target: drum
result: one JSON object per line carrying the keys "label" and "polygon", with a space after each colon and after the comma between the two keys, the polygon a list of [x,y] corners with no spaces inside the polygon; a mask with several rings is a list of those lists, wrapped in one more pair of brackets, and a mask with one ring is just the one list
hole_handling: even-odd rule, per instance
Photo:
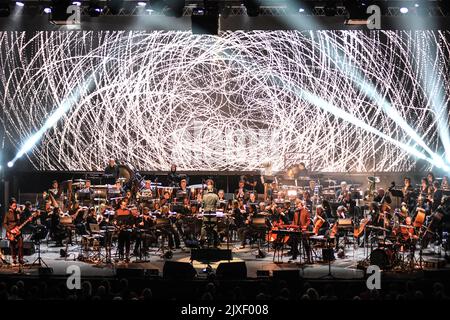
{"label": "drum", "polygon": [[123,184],[127,184],[134,176],[134,169],[131,165],[125,164],[120,164],[119,166],[118,164],[119,172],[119,179],[122,178]]}
{"label": "drum", "polygon": [[378,248],[374,250],[373,250],[371,254],[370,255],[370,261],[371,265],[376,265],[382,269],[388,269],[391,265],[393,255],[392,251],[388,248]]}

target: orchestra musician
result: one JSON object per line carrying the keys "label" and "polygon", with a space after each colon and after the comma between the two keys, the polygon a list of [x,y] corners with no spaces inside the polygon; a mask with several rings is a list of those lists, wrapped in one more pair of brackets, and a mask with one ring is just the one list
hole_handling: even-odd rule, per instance
{"label": "orchestra musician", "polygon": [[433,184],[433,191],[432,202],[432,206],[431,208],[433,212],[437,210],[437,209],[440,205],[443,197],[443,191],[440,187],[440,185],[438,181],[434,181]]}
{"label": "orchestra musician", "polygon": [[[166,226],[164,226],[161,230],[168,238],[168,244],[170,249],[173,250],[175,244],[175,249],[180,249],[180,238],[178,233],[175,229],[171,223]],[[169,206],[163,205],[161,208],[161,216],[166,218],[170,218]]]}
{"label": "orchestra musician", "polygon": [[341,201],[343,198],[345,193],[349,191],[347,182],[346,181],[342,181],[340,184],[340,189],[337,190],[335,195],[338,201]]}
{"label": "orchestra musician", "polygon": [[176,187],[178,186],[180,181],[180,177],[178,173],[177,172],[177,166],[174,164],[172,164],[169,172],[167,176],[167,182],[169,187]]}
{"label": "orchestra musician", "polygon": [[416,197],[414,189],[411,183],[411,178],[405,176],[404,181],[404,187],[402,188],[403,196],[402,202],[406,203],[407,208],[409,212],[415,212],[416,204]]}
{"label": "orchestra musician", "polygon": [[[202,204],[204,213],[209,214],[215,214],[219,201],[218,195],[214,193],[214,183],[212,179],[208,179],[206,182],[207,187],[203,196],[203,200]],[[208,219],[204,217],[204,222],[202,226],[201,237],[201,243],[204,244],[208,231],[212,232],[214,245],[216,248],[218,245],[218,241],[217,224],[212,227],[207,225]]]}
{"label": "orchestra musician", "polygon": [[329,230],[330,226],[330,225],[326,216],[325,211],[322,205],[317,205],[315,215],[313,221],[314,229],[314,233],[317,235],[325,235],[328,230]]}
{"label": "orchestra musician", "polygon": [[179,188],[176,193],[176,198],[181,200],[182,199],[186,198],[190,199],[191,198],[191,194],[190,189],[187,188],[187,179],[185,178],[180,179]]}
{"label": "orchestra musician", "polygon": [[238,200],[246,201],[247,190],[245,188],[245,182],[244,180],[240,180],[238,184],[238,188],[237,188],[234,193],[234,197],[237,201]]}
{"label": "orchestra musician", "polygon": [[142,211],[142,215],[136,219],[136,226],[140,231],[137,236],[135,243],[134,252],[135,256],[140,255],[138,254],[144,253],[144,254],[148,251],[150,240],[155,238],[150,233],[151,228],[154,226],[154,221],[151,216],[149,207],[144,207]]}
{"label": "orchestra musician", "polygon": [[[17,206],[17,203],[15,199],[11,199],[10,204],[8,210],[5,214],[3,221],[3,227],[7,232],[11,232],[14,228],[20,226],[25,220]],[[15,240],[10,242],[10,248],[11,254],[13,261],[13,265],[17,265],[17,256],[20,265],[24,265],[23,256],[23,238],[21,234],[15,236]]]}
{"label": "orchestra musician", "polygon": [[117,166],[115,159],[111,158],[110,158],[107,165],[104,170],[104,175],[107,184],[113,184],[119,177],[120,173],[118,165]]}
{"label": "orchestra musician", "polygon": [[[308,231],[311,221],[310,212],[305,205],[302,200],[296,200],[296,209],[294,214],[294,218],[292,222],[293,225],[299,226],[301,231]],[[299,249],[299,235],[295,234],[290,236],[288,243],[291,247],[292,260],[296,260],[300,252]],[[311,252],[309,244],[306,238],[302,236],[301,240],[306,252],[308,261],[312,260],[310,256]]]}
{"label": "orchestra musician", "polygon": [[[114,224],[119,228],[118,241],[119,260],[125,260],[125,262],[129,262],[129,258],[131,241],[131,228],[133,227],[134,221],[131,211],[127,207],[127,203],[124,199],[120,203],[120,207],[116,211],[114,217]],[[123,254],[125,249],[125,255]]]}
{"label": "orchestra musician", "polygon": [[441,185],[441,189],[444,191],[450,191],[450,186],[448,181],[448,177],[447,176],[443,176],[442,179]]}

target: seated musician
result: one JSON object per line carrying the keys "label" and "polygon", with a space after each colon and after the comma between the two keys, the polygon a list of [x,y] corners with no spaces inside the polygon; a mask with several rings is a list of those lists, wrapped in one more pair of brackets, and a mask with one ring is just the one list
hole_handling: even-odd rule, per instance
{"label": "seated musician", "polygon": [[90,232],[88,233],[92,233],[91,226],[91,224],[98,224],[97,215],[95,208],[91,207],[93,208],[89,208],[88,213],[88,215],[86,219],[86,229]]}
{"label": "seated musician", "polygon": [[122,199],[125,195],[125,191],[122,186],[121,182],[118,179],[111,188],[108,189],[108,198],[109,198],[111,202],[113,207],[118,208],[120,207],[120,203]]}
{"label": "seated musician", "polygon": [[171,196],[169,191],[164,191],[163,196],[160,202],[160,203],[161,208],[163,206],[169,206],[172,202]]}
{"label": "seated musician", "polygon": [[225,193],[223,189],[221,189],[218,191],[219,203],[220,204],[224,203],[223,204],[227,205],[227,200],[225,198]]}
{"label": "seated musician", "polygon": [[342,205],[337,208],[337,212],[336,212],[338,220],[339,219],[345,219],[349,217],[347,208],[344,206]]}
{"label": "seated musician", "polygon": [[[3,221],[3,227],[7,232],[11,232],[14,228],[19,226],[24,220],[19,209],[18,209],[16,200],[12,198],[8,210],[5,214]],[[10,246],[11,254],[13,261],[13,265],[17,265],[17,255],[19,260],[19,264],[22,265],[24,264],[23,257],[23,238],[21,234],[16,236],[14,241],[10,241]]]}
{"label": "seated musician", "polygon": [[251,192],[250,191],[249,196],[247,203],[249,205],[255,205],[259,204],[257,202],[256,194],[253,192]]}
{"label": "seated musician", "polygon": [[60,223],[60,213],[61,211],[59,207],[55,207],[51,215],[50,230],[50,237],[56,242],[56,246],[63,246],[63,245],[62,241],[66,238],[67,238],[69,234],[67,228]]}
{"label": "seated musician", "polygon": [[237,200],[241,200],[245,201],[247,196],[247,191],[245,188],[245,182],[244,180],[240,180],[237,188],[234,193],[234,198]]}
{"label": "seated musician", "polygon": [[335,195],[338,201],[342,201],[343,198],[345,193],[351,190],[349,190],[349,189],[346,181],[342,181],[340,184],[340,189],[336,191],[336,195]]}
{"label": "seated musician", "polygon": [[316,203],[319,202],[321,194],[322,191],[320,186],[318,185],[317,184],[315,180],[311,180],[310,179],[308,188],[305,190],[311,195],[312,199],[312,201]]}
{"label": "seated musician", "polygon": [[142,211],[142,215],[136,219],[135,225],[140,231],[137,236],[135,242],[134,253],[135,257],[142,253],[147,253],[151,239],[155,240],[154,237],[150,233],[151,229],[154,225],[154,221],[150,215],[150,210],[148,207],[144,207]]}
{"label": "seated musician", "polygon": [[443,176],[442,178],[441,185],[441,189],[444,191],[450,191],[450,187],[449,183],[448,178],[447,176]]}
{"label": "seated musician", "polygon": [[322,205],[318,205],[316,208],[315,216],[313,221],[314,227],[314,233],[317,235],[325,235],[329,229],[330,225],[327,219],[325,211]]}
{"label": "seated musician", "polygon": [[291,202],[289,200],[285,200],[284,202],[284,206],[283,211],[285,215],[289,221],[293,221],[294,220],[294,216],[295,210],[294,211],[291,207]]}
{"label": "seated musician", "polygon": [[[168,243],[170,250],[174,249],[174,245],[176,249],[180,249],[180,236],[171,223],[170,224],[161,228],[161,232],[168,237]],[[161,209],[161,216],[166,217],[164,218],[169,218],[169,207],[167,206],[162,206]]]}
{"label": "seated musician", "polygon": [[122,200],[120,203],[120,207],[116,211],[114,217],[114,224],[119,228],[118,241],[119,260],[124,260],[129,263],[129,259],[131,240],[131,233],[130,229],[131,229],[134,223],[133,217],[130,210],[128,210],[126,201]]}
{"label": "seated musician", "polygon": [[75,225],[76,232],[80,235],[86,235],[87,233],[86,227],[84,223],[85,217],[85,211],[83,207],[81,207],[79,201],[74,201],[76,202],[73,202],[72,206],[69,210],[69,215],[71,216],[73,225]]}
{"label": "seated musician", "polygon": [[352,193],[350,192],[346,192],[343,196],[343,198],[340,204],[346,208],[346,216],[354,217],[355,212],[356,202],[352,197]]}
{"label": "seated musician", "polygon": [[377,191],[377,194],[373,200],[373,201],[377,202],[381,204],[382,201],[388,204],[391,204],[392,202],[392,201],[391,197],[387,194],[383,188],[379,188]]}
{"label": "seated musician", "polygon": [[308,212],[312,212],[313,206],[313,201],[311,199],[311,195],[308,191],[304,191],[306,192],[303,192],[303,203],[305,207],[310,211]]}
{"label": "seated musician", "polygon": [[61,192],[60,194],[59,185],[58,183],[55,179],[52,183],[52,186],[48,191],[49,196],[51,194],[56,201],[60,200]]}
{"label": "seated musician", "polygon": [[185,178],[180,179],[179,188],[176,193],[176,199],[179,201],[185,198],[186,198],[190,199],[191,195],[190,189],[187,188],[187,179]]}
{"label": "seated musician", "polygon": [[242,238],[241,239],[241,244],[240,249],[241,249],[245,248],[247,240],[247,239],[251,239],[252,237],[256,232],[256,231],[252,224],[253,218],[257,216],[257,210],[255,205],[252,204],[247,207],[247,217],[245,221],[245,226],[241,231],[240,233]]}
{"label": "seated musician", "polygon": [[104,170],[105,183],[108,184],[113,184],[119,177],[119,168],[117,164],[116,163],[115,159],[111,158],[110,158],[107,166]]}
{"label": "seated musician", "polygon": [[273,205],[271,210],[273,211],[272,215],[271,216],[271,221],[273,226],[282,225],[287,225],[291,222],[290,221],[288,217],[285,213],[282,206]]}
{"label": "seated musician", "polygon": [[281,190],[277,192],[276,197],[273,201],[277,204],[284,204],[285,199],[285,195],[283,191],[282,192]]}

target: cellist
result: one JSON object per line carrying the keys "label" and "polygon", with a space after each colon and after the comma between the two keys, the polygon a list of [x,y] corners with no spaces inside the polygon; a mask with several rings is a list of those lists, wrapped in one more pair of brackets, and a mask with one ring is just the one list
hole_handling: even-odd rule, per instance
{"label": "cellist", "polygon": [[330,225],[326,217],[324,209],[322,205],[317,205],[315,215],[313,221],[314,228],[313,226],[313,231],[315,235],[325,235],[328,230],[329,230],[330,226]]}

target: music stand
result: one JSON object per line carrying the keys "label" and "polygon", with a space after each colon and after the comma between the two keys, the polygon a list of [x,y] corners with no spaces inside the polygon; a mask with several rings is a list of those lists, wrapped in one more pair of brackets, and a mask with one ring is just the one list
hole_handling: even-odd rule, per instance
{"label": "music stand", "polygon": [[37,246],[37,250],[38,256],[29,266],[29,267],[36,266],[36,265],[40,267],[43,265],[48,268],[48,266],[41,256],[41,240],[45,238],[46,234],[46,230],[47,229],[38,227],[33,230],[33,234],[32,236],[33,240]]}

